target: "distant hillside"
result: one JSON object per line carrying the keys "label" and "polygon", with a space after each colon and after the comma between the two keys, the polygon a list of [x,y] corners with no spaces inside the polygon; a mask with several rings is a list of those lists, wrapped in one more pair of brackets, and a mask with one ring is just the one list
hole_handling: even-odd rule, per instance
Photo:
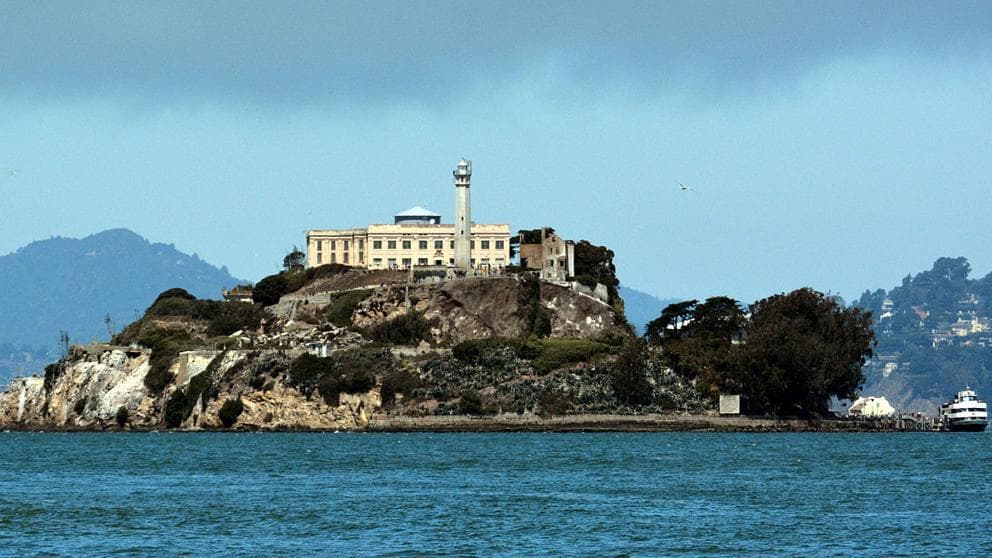
{"label": "distant hillside", "polygon": [[225,268],[212,266],[195,255],[187,255],[166,244],[152,243],[130,230],[116,228],[81,239],[58,237],[32,243],[6,256],[0,256],[0,325],[0,345],[5,349],[0,357],[0,383],[12,370],[23,374],[26,352],[36,361],[41,355],[57,356],[59,331],[66,331],[72,343],[108,338],[109,331],[105,318],[110,315],[113,329],[118,330],[138,317],[164,289],[181,287],[201,298],[219,298],[221,289],[240,283]]}
{"label": "distant hillside", "polygon": [[624,310],[627,318],[637,329],[638,334],[643,334],[647,323],[659,317],[661,310],[670,304],[681,301],[678,299],[660,299],[652,295],[622,285],[619,290],[625,304]]}
{"label": "distant hillside", "polygon": [[872,311],[876,321],[875,331],[878,339],[876,355],[867,368],[864,395],[884,395],[895,406],[904,410],[934,413],[939,404],[967,386],[976,389],[982,398],[992,399],[992,273],[980,279],[969,279],[970,265],[965,257],[937,259],[931,270],[905,276],[901,285],[888,290],[865,291],[856,305]]}

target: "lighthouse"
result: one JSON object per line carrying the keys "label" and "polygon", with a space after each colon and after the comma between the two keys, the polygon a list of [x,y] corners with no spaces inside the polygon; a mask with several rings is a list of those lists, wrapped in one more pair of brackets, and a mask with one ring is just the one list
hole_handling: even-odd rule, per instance
{"label": "lighthouse", "polygon": [[455,231],[454,264],[457,269],[466,270],[471,269],[471,223],[470,196],[471,162],[463,158],[457,164],[456,168],[453,172],[455,187]]}

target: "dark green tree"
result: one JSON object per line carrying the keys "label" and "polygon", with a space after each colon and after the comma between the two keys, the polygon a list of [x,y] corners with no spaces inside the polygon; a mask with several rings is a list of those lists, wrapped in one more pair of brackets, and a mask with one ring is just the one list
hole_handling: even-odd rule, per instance
{"label": "dark green tree", "polygon": [[735,349],[733,368],[720,382],[724,391],[736,391],[744,395],[747,412],[783,415],[816,416],[826,414],[831,397],[854,398],[865,380],[862,368],[872,355],[875,342],[870,313],[857,308],[845,309],[834,300],[815,290],[806,288],[756,301],[751,307],[751,319],[746,332],[746,341]]}
{"label": "dark green tree", "polygon": [[291,251],[284,257],[283,264],[283,268],[287,271],[296,271],[304,269],[306,261],[306,255],[294,245]]}

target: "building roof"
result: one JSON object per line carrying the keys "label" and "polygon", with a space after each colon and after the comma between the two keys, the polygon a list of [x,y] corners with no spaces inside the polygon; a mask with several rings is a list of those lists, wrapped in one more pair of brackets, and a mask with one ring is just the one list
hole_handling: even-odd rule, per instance
{"label": "building roof", "polygon": [[414,207],[399,213],[394,216],[399,217],[440,217],[440,214],[433,212],[428,209],[419,206]]}

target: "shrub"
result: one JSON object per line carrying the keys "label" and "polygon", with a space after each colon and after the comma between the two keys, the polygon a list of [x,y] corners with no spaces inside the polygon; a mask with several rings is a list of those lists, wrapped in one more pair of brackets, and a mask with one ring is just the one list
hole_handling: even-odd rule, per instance
{"label": "shrub", "polygon": [[330,357],[321,358],[308,353],[304,353],[295,359],[292,363],[289,369],[289,382],[303,393],[308,394],[317,386],[321,379],[328,375],[332,370],[333,362]]}
{"label": "shrub", "polygon": [[230,428],[238,419],[243,412],[244,409],[243,404],[240,398],[230,399],[225,401],[218,413],[218,417],[225,428]]}
{"label": "shrub", "polygon": [[586,362],[599,355],[609,353],[611,348],[607,345],[599,342],[586,339],[560,338],[543,340],[540,345],[542,353],[534,359],[532,364],[536,371],[542,374],[546,374],[552,371],[575,363]]}
{"label": "shrub", "polygon": [[477,415],[482,414],[482,404],[479,392],[473,389],[467,388],[461,391],[460,396],[460,400],[458,404],[458,412],[462,414],[473,415]]}
{"label": "shrub", "polygon": [[367,333],[374,340],[385,343],[405,345],[413,345],[425,340],[429,340],[431,335],[430,330],[437,325],[437,319],[427,320],[421,313],[414,310],[372,327]]}
{"label": "shrub", "polygon": [[619,402],[624,404],[637,406],[649,404],[653,397],[653,389],[646,375],[647,364],[646,345],[641,338],[632,338],[624,346],[617,360],[613,363],[611,373],[611,386]]}
{"label": "shrub", "polygon": [[115,421],[118,427],[122,428],[128,423],[129,419],[129,413],[127,407],[122,405],[118,409],[115,417]]}
{"label": "shrub", "polygon": [[372,294],[372,290],[354,290],[338,294],[332,300],[325,312],[325,318],[332,324],[339,327],[347,327],[353,325],[352,316],[356,307]]}
{"label": "shrub", "polygon": [[73,407],[73,409],[76,415],[81,415],[84,411],[88,400],[88,396],[84,396],[77,400]]}
{"label": "shrub", "polygon": [[157,395],[172,381],[173,375],[169,370],[177,357],[180,351],[190,349],[194,344],[188,333],[182,329],[168,329],[154,328],[144,332],[138,339],[138,343],[151,349],[150,368],[144,379],[144,384],[152,394]]}
{"label": "shrub", "polygon": [[206,330],[206,335],[211,337],[231,334],[239,330],[250,330],[258,327],[265,312],[260,305],[241,303],[229,303],[214,301],[199,301],[210,303],[213,307],[210,311],[212,316]]}
{"label": "shrub", "polygon": [[185,390],[180,389],[175,391],[168,399],[165,406],[163,416],[166,428],[175,428],[180,426],[187,416],[186,411],[188,400]]}
{"label": "shrub", "polygon": [[478,363],[487,353],[504,348],[511,348],[518,357],[523,351],[524,344],[521,340],[499,337],[493,337],[491,338],[482,338],[465,340],[452,347],[452,355],[457,359],[466,363]]}
{"label": "shrub", "polygon": [[586,274],[581,274],[574,277],[573,279],[581,285],[594,290],[598,283],[596,279],[590,275]]}
{"label": "shrub", "polygon": [[267,306],[278,303],[281,296],[287,292],[288,282],[284,273],[271,275],[264,278],[255,285],[252,295],[253,302]]}
{"label": "shrub", "polygon": [[63,374],[67,367],[67,362],[64,360],[60,360],[45,367],[44,382],[43,384],[46,392],[51,392],[51,391],[58,379]]}
{"label": "shrub", "polygon": [[415,374],[407,370],[403,369],[401,370],[395,370],[385,373],[382,378],[381,395],[383,404],[389,405],[394,403],[396,394],[401,394],[405,397],[410,397],[414,390],[422,386],[420,378]]}

